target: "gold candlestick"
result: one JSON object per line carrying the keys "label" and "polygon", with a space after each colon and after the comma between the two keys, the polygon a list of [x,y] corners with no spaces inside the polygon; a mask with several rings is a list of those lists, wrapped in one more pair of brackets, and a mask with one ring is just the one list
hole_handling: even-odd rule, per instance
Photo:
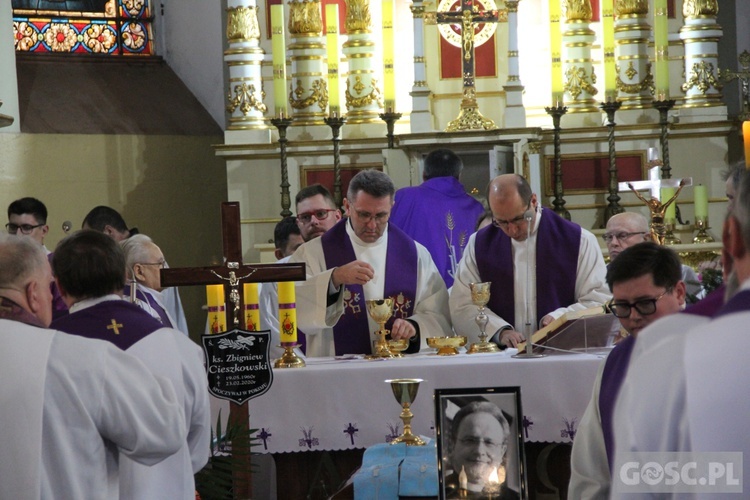
{"label": "gold candlestick", "polygon": [[488,318],[485,312],[485,307],[490,298],[490,288],[491,282],[484,282],[482,283],[470,283],[470,287],[473,304],[479,307],[479,312],[475,320],[480,329],[479,342],[473,343],[467,351],[468,354],[477,353],[498,352],[499,348],[495,343],[487,341],[486,326],[488,323]]}
{"label": "gold candlestick", "polygon": [[695,224],[694,226],[698,234],[693,238],[693,243],[710,243],[715,241],[714,238],[706,231],[710,228],[708,224],[708,217],[706,216],[695,217]]}
{"label": "gold candlestick", "polygon": [[420,379],[391,379],[384,381],[390,384],[395,398],[402,407],[402,411],[400,417],[404,424],[404,429],[402,434],[390,442],[390,444],[406,443],[409,446],[422,446],[427,443],[418,436],[411,433],[411,421],[413,417],[410,407],[418,392],[419,384],[424,380]]}
{"label": "gold candlestick", "polygon": [[284,351],[281,357],[274,362],[274,368],[298,368],[305,367],[306,365],[305,361],[294,352],[294,348],[300,345],[295,343],[291,344],[283,344]]}

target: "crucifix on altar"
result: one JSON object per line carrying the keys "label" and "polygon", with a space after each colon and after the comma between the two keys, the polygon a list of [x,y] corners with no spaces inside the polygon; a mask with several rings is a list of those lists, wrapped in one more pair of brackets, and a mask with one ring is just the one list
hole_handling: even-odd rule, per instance
{"label": "crucifix on altar", "polygon": [[459,116],[448,124],[445,131],[452,132],[466,130],[489,130],[497,128],[493,120],[485,117],[479,112],[476,96],[475,75],[475,31],[481,24],[499,22],[498,10],[479,11],[475,0],[461,0],[461,6],[460,10],[448,12],[436,12],[436,24],[443,24],[460,25],[461,35],[461,49],[463,92]]}
{"label": "crucifix on altar", "polygon": [[[650,231],[653,241],[661,245],[681,243],[673,234],[676,216],[674,203],[683,187],[692,185],[692,178],[676,179],[661,179],[660,166],[653,166],[649,171],[649,180],[619,183],[619,191],[630,189],[649,208],[650,216]],[[638,192],[649,190],[649,198],[647,199]]]}
{"label": "crucifix on altar", "polygon": [[[163,287],[219,284],[224,286],[225,291],[224,296],[229,298],[230,305],[227,309],[225,329],[246,327],[249,331],[258,325],[245,325],[241,318],[245,300],[241,287],[246,283],[302,281],[306,279],[305,263],[269,264],[243,264],[242,255],[239,202],[224,202],[221,206],[224,265],[218,266],[161,269],[161,283]],[[230,403],[229,426],[237,430],[232,443],[232,453],[239,463],[233,474],[235,498],[251,498],[250,463],[250,440],[248,402],[242,404]]]}

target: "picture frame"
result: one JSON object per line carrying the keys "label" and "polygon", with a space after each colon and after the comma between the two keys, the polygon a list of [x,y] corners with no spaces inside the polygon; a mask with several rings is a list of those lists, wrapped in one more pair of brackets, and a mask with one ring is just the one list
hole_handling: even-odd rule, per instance
{"label": "picture frame", "polygon": [[[436,389],[434,393],[436,435],[438,460],[439,498],[443,500],[463,498],[524,499],[528,498],[527,471],[525,460],[520,387],[502,387]],[[476,464],[477,452],[487,463]],[[507,429],[503,447],[503,439],[497,437]],[[502,415],[507,425],[503,425],[497,415]],[[493,471],[499,472],[497,476],[491,478]],[[465,473],[456,469],[459,464]],[[467,464],[460,463],[466,459]]]}

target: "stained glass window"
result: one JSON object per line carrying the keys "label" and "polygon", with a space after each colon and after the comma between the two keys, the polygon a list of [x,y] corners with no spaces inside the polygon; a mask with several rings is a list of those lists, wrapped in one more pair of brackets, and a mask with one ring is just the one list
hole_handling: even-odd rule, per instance
{"label": "stained glass window", "polygon": [[155,56],[152,30],[153,16],[149,0],[12,0],[14,45],[17,52],[48,53],[98,54],[117,56]]}

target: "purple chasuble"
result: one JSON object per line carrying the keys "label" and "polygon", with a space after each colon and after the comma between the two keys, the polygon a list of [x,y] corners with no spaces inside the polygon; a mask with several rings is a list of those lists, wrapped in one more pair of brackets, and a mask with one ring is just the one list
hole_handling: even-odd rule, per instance
{"label": "purple chasuble", "polygon": [[721,309],[724,304],[724,297],[726,290],[726,286],[722,283],[721,285],[711,292],[706,297],[695,303],[690,305],[682,312],[685,313],[708,317],[712,317]]}
{"label": "purple chasuble", "polygon": [[742,290],[731,297],[729,301],[722,307],[718,311],[714,316],[716,318],[727,315],[740,312],[746,312],[750,311],[750,290]]}
{"label": "purple chasuble", "polygon": [[46,328],[42,321],[31,313],[17,304],[13,301],[4,297],[0,297],[0,319],[4,319],[21,322],[33,326],[42,328]]}
{"label": "purple chasuble", "polygon": [[[136,298],[150,305],[153,310],[158,314],[162,324],[165,327],[174,328],[166,311],[152,295],[136,287]],[[123,290],[123,297],[130,297],[130,284],[126,284]]]}
{"label": "purple chasuble", "polygon": [[[387,256],[398,256],[398,258],[387,258],[384,289],[384,298],[395,298],[394,313],[386,325],[389,330],[395,318],[407,318],[413,314],[417,285],[418,256],[415,242],[401,230],[389,223],[388,229]],[[367,312],[362,285],[345,285],[345,309],[342,316],[334,327],[335,355],[354,354],[368,354],[372,352]],[[357,260],[346,229],[347,219],[343,219],[321,237],[327,270]]]}
{"label": "purple chasuble", "polygon": [[474,233],[477,220],[484,212],[482,204],[466,192],[460,181],[453,176],[430,178],[418,186],[404,187],[395,192],[395,202],[389,221],[415,240],[427,248],[448,288],[452,286],[454,279],[453,273],[461,258],[470,235]]}
{"label": "purple chasuble", "polygon": [[139,307],[124,300],[107,300],[68,315],[53,321],[51,327],[58,330],[83,337],[108,341],[122,350],[126,350],[150,334],[164,327],[161,323]]}
{"label": "purple chasuble", "polygon": [[627,372],[632,351],[636,339],[631,335],[618,343],[612,350],[606,359],[602,374],[598,404],[599,408],[602,429],[610,470],[613,468],[614,439],[613,416],[615,403],[620,389]]}
{"label": "purple chasuble", "polygon": [[[566,307],[576,302],[575,287],[581,236],[581,227],[562,218],[550,210],[545,210],[541,216],[536,239],[536,265],[533,270],[536,280],[537,302],[537,312],[536,325],[547,314],[561,307]],[[511,240],[503,231],[492,224],[476,233],[475,254],[479,275],[483,282],[491,281],[489,309],[515,327],[515,309],[513,259]]]}

